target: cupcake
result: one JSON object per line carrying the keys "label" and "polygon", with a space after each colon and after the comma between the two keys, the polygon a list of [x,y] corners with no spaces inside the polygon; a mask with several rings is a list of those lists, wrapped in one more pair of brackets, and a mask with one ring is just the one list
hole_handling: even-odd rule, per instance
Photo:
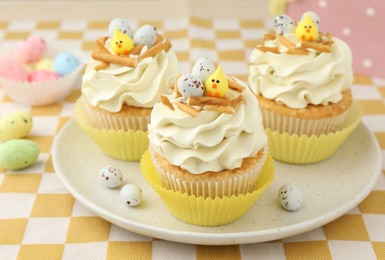
{"label": "cupcake", "polygon": [[275,33],[265,34],[264,38],[251,53],[249,71],[249,85],[259,101],[264,127],[272,132],[276,131],[280,134],[303,136],[307,137],[334,134],[340,131],[353,103],[350,87],[353,81],[352,64],[352,54],[348,44],[328,33],[324,34],[320,32],[320,18],[313,12],[305,12],[297,24],[288,15],[282,15],[275,17]]}
{"label": "cupcake", "polygon": [[17,44],[0,57],[0,85],[2,85],[5,93],[13,100],[22,104],[36,106],[49,105],[60,101],[64,99],[71,93],[75,86],[75,81],[78,77],[83,66],[78,55],[67,52],[65,46],[58,44],[52,44],[48,45],[44,39],[36,35],[31,35],[24,41]]}
{"label": "cupcake", "polygon": [[350,88],[353,80],[352,65],[352,54],[348,45],[341,40],[328,34],[319,33],[319,17],[311,12],[307,12],[296,26],[290,26],[293,22],[290,17],[282,15],[275,19],[276,33],[267,34],[264,39],[253,51],[250,58],[249,77],[250,88],[256,94],[259,101],[265,127],[281,132],[286,132],[290,134],[321,135],[338,130],[344,119],[352,103],[352,96]]}
{"label": "cupcake", "polygon": [[[250,90],[241,82],[235,78],[224,75],[220,66],[216,69],[208,59],[200,59],[195,63],[192,74],[184,74],[179,77],[174,93],[162,97],[162,102],[155,105],[151,115],[151,122],[149,126],[149,136],[150,142],[149,151],[142,161],[142,171],[149,182],[161,196],[172,213],[177,217],[186,222],[199,225],[216,225],[228,223],[242,216],[251,206],[257,198],[256,194],[260,194],[271,182],[273,174],[271,168],[267,169],[263,178],[259,178],[268,156],[267,139],[263,129],[257,101]],[[235,217],[231,214],[225,213],[230,202],[243,207]],[[174,202],[181,200],[185,197],[184,207],[180,208]],[[203,212],[196,210],[200,207],[196,204],[198,200],[202,202]],[[213,213],[211,207],[215,207],[217,211]]]}
{"label": "cupcake", "polygon": [[[106,131],[116,139],[117,147],[108,148],[119,152],[119,154],[107,154],[115,158],[125,160],[138,160],[147,148],[147,126],[150,120],[150,115],[154,104],[160,101],[160,96],[171,92],[178,72],[177,56],[170,50],[171,46],[170,40],[166,39],[151,25],[145,25],[133,32],[126,21],[121,19],[115,19],[109,24],[109,37],[101,37],[96,40],[96,50],[91,54],[91,59],[87,64],[85,72],[82,79],[81,96],[78,102],[91,123],[86,127],[93,129],[94,134],[91,135],[97,142],[104,152],[109,138],[102,141],[98,139],[100,131]],[[138,140],[131,137],[134,134],[141,137],[140,146],[126,140],[118,140],[116,136],[118,131],[124,131],[119,135],[132,140]],[[79,124],[83,127],[85,120],[77,116]],[[132,152],[136,153],[133,157],[126,154]]]}

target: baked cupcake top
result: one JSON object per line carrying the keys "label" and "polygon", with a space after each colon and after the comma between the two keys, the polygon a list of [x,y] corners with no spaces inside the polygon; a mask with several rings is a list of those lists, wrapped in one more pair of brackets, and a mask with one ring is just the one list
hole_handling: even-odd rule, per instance
{"label": "baked cupcake top", "polygon": [[277,16],[275,20],[275,33],[266,34],[264,39],[258,44],[250,56],[249,77],[249,83],[252,90],[256,95],[260,94],[264,97],[282,103],[291,108],[305,108],[308,104],[319,105],[327,105],[331,103],[336,103],[342,100],[342,92],[349,89],[353,81],[352,62],[352,52],[346,43],[330,34],[319,33],[320,19],[314,12],[305,12],[297,24],[287,15]]}
{"label": "baked cupcake top", "polygon": [[267,145],[267,139],[262,126],[262,122],[257,99],[253,95],[249,89],[240,81],[233,77],[224,75],[220,66],[216,70],[211,62],[206,59],[200,59],[195,63],[192,74],[184,74],[178,78],[174,93],[162,97],[162,102],[155,105],[152,112],[149,127],[149,137],[152,148],[161,156],[165,158],[172,164],[180,167],[195,175],[209,171],[217,172],[226,169],[233,169],[240,167],[244,158],[256,156],[257,152]]}
{"label": "baked cupcake top", "polygon": [[88,62],[82,83],[82,94],[90,104],[110,112],[119,112],[124,104],[131,106],[142,107],[153,107],[155,103],[159,102],[161,94],[170,93],[172,90],[178,70],[177,58],[174,52],[170,51],[171,46],[171,42],[158,33],[155,27],[148,25],[141,26],[134,34],[126,21],[120,19],[115,19],[109,24],[109,37],[101,37],[96,40],[96,44],[97,50],[92,53],[92,59]]}

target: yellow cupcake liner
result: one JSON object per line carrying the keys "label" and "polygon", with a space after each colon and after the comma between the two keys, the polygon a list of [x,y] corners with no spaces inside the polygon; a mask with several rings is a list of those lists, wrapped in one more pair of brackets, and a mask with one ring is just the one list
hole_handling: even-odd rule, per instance
{"label": "yellow cupcake liner", "polygon": [[100,129],[93,127],[92,123],[82,105],[80,100],[78,100],[75,105],[75,119],[79,126],[83,129],[85,133],[91,137],[105,154],[115,159],[129,161],[139,161],[143,154],[148,148],[149,143],[148,136],[148,132],[139,130],[135,131],[131,130],[126,130]]}
{"label": "yellow cupcake liner", "polygon": [[94,126],[101,129],[110,129],[121,130],[119,129],[126,130],[138,130],[147,131],[147,127],[150,122],[150,115],[121,116],[116,116],[115,113],[107,113],[99,112],[95,110],[91,109],[91,105],[87,103],[83,96],[82,101],[82,106],[87,113],[93,125]]}
{"label": "yellow cupcake liner", "polygon": [[341,129],[334,133],[324,134],[318,136],[314,135],[310,136],[304,135],[290,135],[287,133],[280,133],[277,131],[273,131],[269,128],[265,129],[268,138],[269,150],[272,157],[276,160],[288,163],[297,164],[307,164],[319,162],[326,159],[335,153],[340,146],[359,124],[361,120],[363,113],[362,109],[358,102],[353,102],[352,106],[349,111],[341,127]]}
{"label": "yellow cupcake liner", "polygon": [[202,226],[217,226],[227,224],[241,218],[253,205],[259,197],[273,181],[275,169],[272,158],[268,156],[259,177],[254,191],[253,192],[236,196],[235,195],[222,197],[210,198],[199,197],[178,191],[176,192],[163,187],[158,173],[151,159],[150,153],[148,150],[143,156],[141,160],[141,172],[149,183],[161,198],[168,210],[177,218],[187,223]]}

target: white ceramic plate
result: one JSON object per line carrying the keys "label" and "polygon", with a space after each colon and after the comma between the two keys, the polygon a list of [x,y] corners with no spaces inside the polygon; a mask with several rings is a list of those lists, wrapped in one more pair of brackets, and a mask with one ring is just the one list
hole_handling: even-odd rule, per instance
{"label": "white ceramic plate", "polygon": [[[104,155],[90,137],[86,136],[72,119],[56,137],[53,147],[53,163],[57,174],[75,198],[81,202],[84,206],[101,217],[125,229],[144,235],[172,241],[195,244],[218,245],[261,242],[284,238],[305,232],[321,226],[337,218],[347,212],[358,204],[368,195],[375,183],[381,171],[381,162],[380,149],[374,137],[365,125],[361,124],[332,157],[321,163],[301,166],[291,165],[276,162],[276,177],[272,184],[255,204],[247,214],[237,221],[227,225],[215,227],[203,227],[187,224],[173,217],[164,206],[161,200],[141,175],[139,168],[139,163],[132,163],[114,160]],[[115,167],[123,171],[125,183],[134,183],[142,188],[144,195],[144,202],[137,207],[133,208],[128,207],[121,202],[119,194],[120,189],[107,189],[98,182],[98,173],[101,168],[108,165]],[[277,200],[278,188],[286,182],[295,184],[301,188],[304,200],[301,208],[295,212],[285,211],[279,204]]]}

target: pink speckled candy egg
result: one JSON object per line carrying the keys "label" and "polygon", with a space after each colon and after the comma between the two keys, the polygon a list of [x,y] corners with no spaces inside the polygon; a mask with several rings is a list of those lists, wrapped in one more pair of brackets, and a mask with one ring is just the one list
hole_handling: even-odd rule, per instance
{"label": "pink speckled candy egg", "polygon": [[1,57],[0,58],[0,77],[2,77],[9,80],[18,81],[27,81],[28,77],[28,73],[26,69],[20,64],[14,60],[9,58]]}
{"label": "pink speckled candy egg", "polygon": [[34,71],[28,75],[28,81],[31,82],[36,82],[49,81],[54,80],[60,77],[59,74],[56,73],[51,71],[41,70],[37,70],[35,71]]}
{"label": "pink speckled candy egg", "polygon": [[45,54],[47,50],[47,44],[44,39],[39,36],[35,35],[31,35],[27,40],[21,43],[16,47],[14,55],[16,60],[22,63],[30,63],[39,61]]}

